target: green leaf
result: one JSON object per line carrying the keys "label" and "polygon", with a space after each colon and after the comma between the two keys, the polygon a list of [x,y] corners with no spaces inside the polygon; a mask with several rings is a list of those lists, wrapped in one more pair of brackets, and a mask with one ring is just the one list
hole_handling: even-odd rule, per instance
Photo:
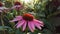
{"label": "green leaf", "polygon": [[15,17],[17,15],[17,11],[13,9],[11,12],[12,12]]}
{"label": "green leaf", "polygon": [[11,19],[13,19],[14,15],[13,17],[13,13],[8,13],[5,17],[10,20]]}
{"label": "green leaf", "polygon": [[9,8],[7,7],[11,8],[13,6],[11,1],[5,1],[4,4],[5,2],[5,7],[6,7]]}
{"label": "green leaf", "polygon": [[10,27],[6,26],[0,26],[0,30],[4,30],[11,29]]}
{"label": "green leaf", "polygon": [[45,25],[46,28],[52,31],[55,29],[54,25],[50,23],[50,22],[45,19],[43,19],[43,21]]}
{"label": "green leaf", "polygon": [[23,34],[23,32],[21,32],[18,28],[15,32],[15,34]]}
{"label": "green leaf", "polygon": [[44,29],[42,33],[43,34],[52,34],[52,32],[50,30],[46,29]]}

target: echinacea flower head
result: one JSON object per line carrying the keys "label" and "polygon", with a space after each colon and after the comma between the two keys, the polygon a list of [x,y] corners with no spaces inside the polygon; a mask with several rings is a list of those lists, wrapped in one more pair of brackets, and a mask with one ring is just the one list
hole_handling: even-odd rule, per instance
{"label": "echinacea flower head", "polygon": [[8,9],[9,8],[4,7],[2,2],[0,2],[0,12],[5,12],[6,13]]}
{"label": "echinacea flower head", "polygon": [[22,16],[24,20],[28,21],[32,21],[34,18],[34,16],[30,14],[23,14],[23,16]]}
{"label": "echinacea flower head", "polygon": [[2,1],[1,3],[0,1],[0,7],[4,6],[3,5]]}
{"label": "echinacea flower head", "polygon": [[26,13],[21,16],[16,16],[16,18],[15,18],[11,21],[9,22],[13,22],[17,21],[19,22],[15,25],[16,27],[17,28],[22,27],[22,31],[26,31],[24,30],[28,27],[29,28],[31,32],[35,32],[33,31],[37,28],[34,27],[36,27],[41,30],[43,28],[40,28],[44,26],[44,23],[43,22],[36,19],[35,19],[33,15],[28,13]]}
{"label": "echinacea flower head", "polygon": [[14,5],[21,5],[21,3],[17,1],[17,2],[14,3]]}
{"label": "echinacea flower head", "polygon": [[23,6],[22,5],[20,2],[17,1],[13,4],[15,5],[11,8],[14,9],[18,10],[22,9]]}

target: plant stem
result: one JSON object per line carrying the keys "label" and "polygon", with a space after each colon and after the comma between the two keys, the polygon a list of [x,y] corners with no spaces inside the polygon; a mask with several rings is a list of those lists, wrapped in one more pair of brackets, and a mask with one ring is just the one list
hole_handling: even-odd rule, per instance
{"label": "plant stem", "polygon": [[20,11],[18,9],[17,11],[17,15],[20,15]]}
{"label": "plant stem", "polygon": [[[4,23],[2,19],[1,22],[2,20],[2,25],[4,28]],[[5,34],[5,30],[3,29],[4,34]]]}
{"label": "plant stem", "polygon": [[[4,27],[3,16],[3,14],[1,14],[1,18],[2,26]],[[5,30],[3,29],[4,34],[5,34]]]}

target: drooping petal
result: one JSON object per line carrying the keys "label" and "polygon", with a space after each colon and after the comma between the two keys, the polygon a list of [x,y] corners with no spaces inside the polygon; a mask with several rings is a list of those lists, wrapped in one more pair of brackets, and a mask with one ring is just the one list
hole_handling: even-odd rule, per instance
{"label": "drooping petal", "polygon": [[41,28],[40,24],[33,20],[35,26],[39,29],[41,29]]}
{"label": "drooping petal", "polygon": [[21,18],[23,16],[16,16],[16,18]]}
{"label": "drooping petal", "polygon": [[9,22],[14,22],[19,20],[15,18],[14,19]]}
{"label": "drooping petal", "polygon": [[1,13],[3,11],[1,10],[0,10]]}
{"label": "drooping petal", "polygon": [[1,7],[0,6],[0,10],[3,10],[5,8]]}
{"label": "drooping petal", "polygon": [[15,16],[17,17],[12,20],[9,22],[13,22],[17,21],[22,20],[22,16]]}
{"label": "drooping petal", "polygon": [[26,24],[26,21],[23,25],[23,32],[26,28],[27,22]]}
{"label": "drooping petal", "polygon": [[14,6],[10,9],[14,9],[18,6]]}
{"label": "drooping petal", "polygon": [[33,32],[35,31],[32,29],[31,23],[28,23],[28,26],[32,33]]}
{"label": "drooping petal", "polygon": [[25,22],[24,20],[20,21],[19,21],[16,28],[18,28],[22,26]]}
{"label": "drooping petal", "polygon": [[0,7],[0,10],[9,9],[5,7],[4,7]]}
{"label": "drooping petal", "polygon": [[27,22],[30,23],[33,30],[35,30],[34,22],[32,21]]}
{"label": "drooping petal", "polygon": [[23,6],[19,5],[16,5],[11,8],[12,9],[21,8]]}
{"label": "drooping petal", "polygon": [[44,25],[45,24],[41,21],[34,19],[34,22],[39,23],[37,24],[41,24],[39,25],[43,27]]}
{"label": "drooping petal", "polygon": [[21,5],[16,5],[16,7],[21,7]]}
{"label": "drooping petal", "polygon": [[16,19],[21,20],[22,18],[22,16],[16,16]]}
{"label": "drooping petal", "polygon": [[41,30],[41,27],[39,23],[35,22],[34,23],[34,24],[37,28]]}

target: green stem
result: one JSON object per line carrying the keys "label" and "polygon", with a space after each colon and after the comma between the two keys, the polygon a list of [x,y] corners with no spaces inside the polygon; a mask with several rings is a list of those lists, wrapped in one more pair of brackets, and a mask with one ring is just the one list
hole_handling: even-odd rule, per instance
{"label": "green stem", "polygon": [[20,15],[20,11],[18,9],[17,15]]}
{"label": "green stem", "polygon": [[19,10],[18,9],[17,15],[21,15],[23,13]]}
{"label": "green stem", "polygon": [[[4,27],[3,16],[3,14],[1,14],[1,18],[2,26]],[[3,29],[4,34],[5,34],[5,30]]]}
{"label": "green stem", "polygon": [[[2,19],[1,20],[3,28],[4,27],[4,23]],[[5,30],[3,29],[4,34],[5,34]]]}

